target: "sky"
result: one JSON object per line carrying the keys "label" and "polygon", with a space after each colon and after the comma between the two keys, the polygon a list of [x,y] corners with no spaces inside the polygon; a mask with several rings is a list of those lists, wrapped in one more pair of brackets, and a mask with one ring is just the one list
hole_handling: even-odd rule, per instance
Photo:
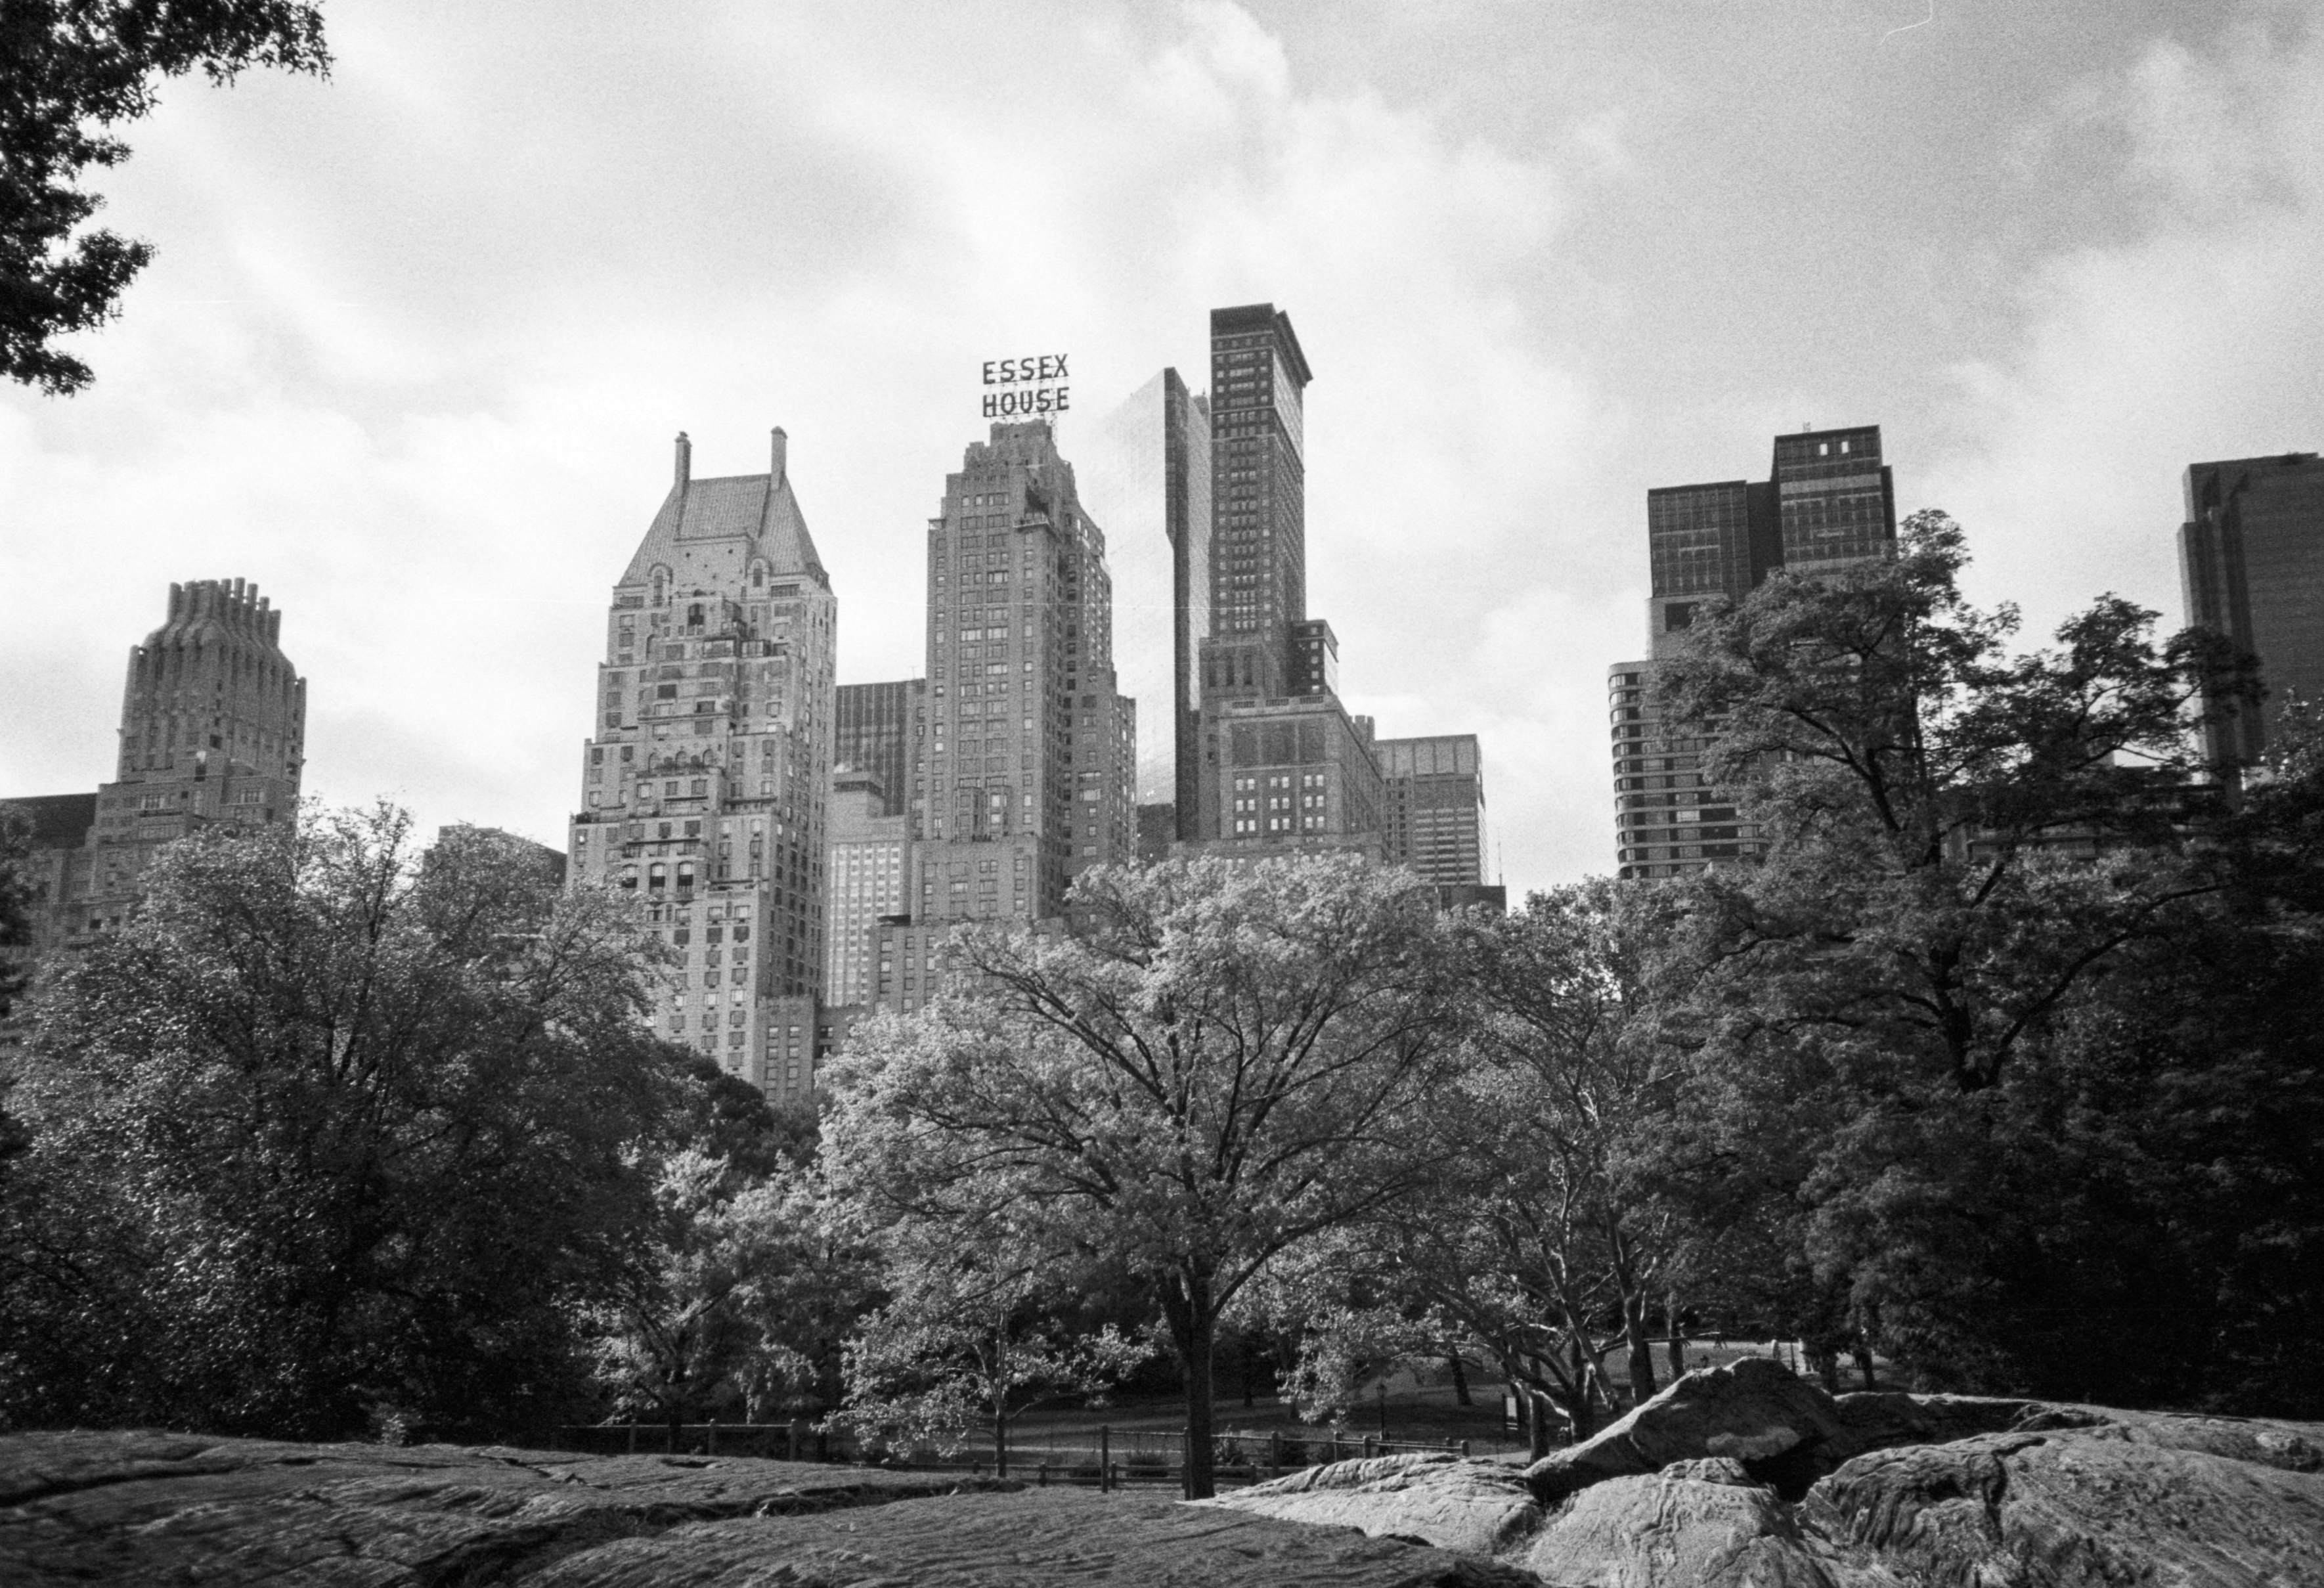
{"label": "sky", "polygon": [[2183,622],[2173,543],[2188,462],[2324,448],[2324,6],[2288,0],[1096,0],[637,5],[327,0],[333,76],[171,82],[119,169],[95,173],[106,224],[160,248],[113,325],[71,340],[97,378],[80,396],[0,393],[0,797],[88,790],[111,775],[127,652],[161,621],[171,581],[245,577],[283,611],[281,646],[309,681],[307,792],[334,805],[393,798],[421,820],[503,826],[560,847],[576,802],[609,593],[669,486],[672,436],[692,435],[696,475],[762,471],[770,428],[788,429],[789,474],[838,596],[842,682],[920,673],[926,523],[981,420],[981,363],[1016,351],[1071,351],[1076,410],[1095,412],[1172,364],[1200,389],[1211,307],[1268,300],[1289,312],[1316,375],[1306,399],[1309,605],[1340,637],[1342,696],[1387,735],[1474,732],[1483,740],[1493,869],[1515,894],[1610,871],[1615,849],[1605,670],[1644,651],[1647,488],[1765,475],[1777,430],[1879,423],[1904,512],[1941,506],[1969,531],[1973,598],[2021,604],[2030,640],[2107,590]]}

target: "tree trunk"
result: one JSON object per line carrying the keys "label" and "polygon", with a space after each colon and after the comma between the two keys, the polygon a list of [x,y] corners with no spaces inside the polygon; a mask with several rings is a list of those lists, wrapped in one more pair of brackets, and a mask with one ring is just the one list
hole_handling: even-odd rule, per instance
{"label": "tree trunk", "polygon": [[1240,1335],[1240,1371],[1242,1404],[1246,1408],[1255,1406],[1254,1387],[1254,1374],[1256,1357],[1250,1334],[1247,1331]]}
{"label": "tree trunk", "polygon": [[1008,1417],[1006,1410],[1006,1390],[996,1399],[993,1421],[996,1478],[1006,1478],[1008,1474]]}
{"label": "tree trunk", "polygon": [[1213,1398],[1213,1358],[1217,1322],[1210,1277],[1180,1275],[1173,1295],[1165,1295],[1165,1311],[1184,1364],[1186,1423],[1186,1498],[1193,1500],[1215,1497]]}
{"label": "tree trunk", "polygon": [[1462,1356],[1457,1349],[1447,1353],[1457,1405],[1465,1408],[1472,1406],[1473,1402]]}
{"label": "tree trunk", "polygon": [[1623,1307],[1631,1403],[1634,1408],[1656,1393],[1656,1387],[1651,1338],[1646,1329],[1644,1299],[1626,1299]]}
{"label": "tree trunk", "polygon": [[1853,1352],[1854,1360],[1861,1376],[1863,1390],[1869,1391],[1877,1389],[1874,1357],[1868,1344],[1859,1341],[1855,1346]]}
{"label": "tree trunk", "polygon": [[1666,1330],[1666,1354],[1670,1375],[1674,1380],[1685,1373],[1685,1339],[1682,1330],[1681,1314],[1675,1297],[1665,1297],[1665,1313]]}

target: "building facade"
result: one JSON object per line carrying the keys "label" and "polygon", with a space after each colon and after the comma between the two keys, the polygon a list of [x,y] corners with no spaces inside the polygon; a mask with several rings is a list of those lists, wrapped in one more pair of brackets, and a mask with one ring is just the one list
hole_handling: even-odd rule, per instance
{"label": "building facade", "polygon": [[1176,368],[1165,368],[1083,435],[1074,446],[1077,483],[1083,504],[1107,530],[1107,559],[1113,594],[1113,651],[1120,691],[1137,702],[1139,717],[1137,796],[1141,803],[1186,810],[1191,837],[1193,791],[1200,763],[1196,728],[1201,700],[1197,677],[1200,646],[1210,636],[1211,414],[1206,399],[1190,392]]}
{"label": "building facade", "polygon": [[1870,558],[1893,555],[1895,529],[1893,471],[1884,459],[1878,426],[1803,431],[1775,438],[1769,481],[1737,481],[1650,489],[1647,500],[1649,657],[1614,664],[1609,670],[1609,706],[1615,775],[1618,875],[1628,879],[1670,876],[1757,858],[1762,838],[1729,791],[1710,784],[1702,770],[1708,739],[1673,733],[1655,703],[1654,671],[1709,602],[1740,599],[1778,568],[1811,575]]}
{"label": "building facade", "polygon": [[573,883],[609,885],[626,893],[671,952],[653,1022],[669,1039],[694,1048],[778,1099],[801,1099],[813,1093],[816,1005],[824,964],[825,835],[835,716],[835,601],[788,476],[786,434],[774,430],[769,473],[694,480],[687,439],[678,437],[673,485],[612,595],[595,729],[583,751],[582,804],[569,828]]}
{"label": "building facade", "polygon": [[1057,917],[1073,877],[1090,866],[1127,861],[1136,854],[1135,706],[1117,691],[1111,644],[1112,605],[1104,533],[1080,504],[1073,467],[1058,452],[1047,420],[994,424],[988,441],[973,444],[946,484],[941,514],[928,525],[927,806],[916,831],[914,916],[921,921]]}
{"label": "building facade", "polygon": [[305,681],[279,648],[281,615],[254,585],[237,578],[171,585],[164,623],[129,652],[115,779],[88,795],[47,797],[21,802],[33,820],[33,950],[37,955],[78,947],[120,928],[140,905],[147,869],[162,846],[207,827],[241,828],[295,820],[304,756]]}
{"label": "building facade", "polygon": [[912,873],[912,844],[907,814],[896,809],[871,772],[844,764],[834,771],[828,818],[825,897],[824,1001],[835,1008],[872,1003],[879,989],[876,970],[880,928],[909,919],[908,889]]}
{"label": "building facade", "polygon": [[926,679],[837,686],[834,746],[835,768],[849,766],[869,775],[881,787],[884,815],[900,815],[908,810],[917,763],[926,726]]}
{"label": "building facade", "polygon": [[2205,727],[2209,758],[2229,777],[2259,762],[2269,746],[2268,722],[2291,700],[2324,701],[2324,461],[2313,453],[2193,464],[2184,473],[2185,515],[2179,539],[2187,622],[2218,632],[2257,659],[2266,698],[2256,711],[2227,700],[2210,702],[2216,719]]}
{"label": "building facade", "polygon": [[1377,743],[1383,792],[1382,849],[1385,863],[1407,866],[1425,882],[1447,887],[1484,886],[1487,875],[1487,832],[1480,745],[1474,734],[1381,740]]}

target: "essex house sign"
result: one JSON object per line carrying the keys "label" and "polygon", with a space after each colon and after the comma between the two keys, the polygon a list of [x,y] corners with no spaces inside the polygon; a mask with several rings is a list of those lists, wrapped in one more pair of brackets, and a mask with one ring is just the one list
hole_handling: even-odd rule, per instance
{"label": "essex house sign", "polygon": [[1056,355],[987,360],[982,365],[982,414],[987,419],[1015,419],[1065,412],[1069,409],[1067,355]]}

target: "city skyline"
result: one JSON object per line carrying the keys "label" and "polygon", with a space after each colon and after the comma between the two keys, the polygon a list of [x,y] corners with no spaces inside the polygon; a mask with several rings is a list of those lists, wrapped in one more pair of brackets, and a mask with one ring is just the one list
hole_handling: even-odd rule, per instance
{"label": "city skyline", "polygon": [[[1772,434],[1873,417],[1910,469],[1897,508],[1947,507],[1970,535],[1972,598],[2022,600],[2030,634],[2108,587],[2180,622],[2178,474],[2190,462],[2318,448],[2324,312],[2304,283],[2324,239],[2324,44],[2307,13],[2280,5],[1939,5],[1803,4],[1678,13],[1646,29],[1574,8],[1379,10],[1335,29],[1290,5],[1018,6],[1010,28],[872,7],[759,18],[715,7],[569,30],[521,5],[482,14],[335,5],[330,82],[252,75],[228,92],[176,81],[104,182],[106,221],[161,248],[118,322],[76,342],[97,383],[69,402],[13,391],[0,407],[0,668],[16,699],[0,733],[0,790],[94,789],[115,761],[119,646],[149,627],[171,582],[224,573],[258,580],[291,613],[314,695],[305,789],[337,805],[397,796],[430,827],[460,819],[558,841],[608,566],[632,549],[672,431],[693,433],[706,474],[747,473],[776,420],[815,462],[803,485],[842,605],[839,678],[903,679],[920,669],[917,581],[930,480],[975,423],[984,360],[1069,347],[1075,387],[1059,444],[1167,365],[1204,391],[1201,309],[1265,300],[1290,305],[1327,375],[1307,404],[1311,609],[1342,637],[1341,693],[1388,738],[1474,731],[1493,760],[1493,835],[1512,892],[1614,869],[1602,745],[1605,663],[1637,652],[1644,490],[1729,473]],[[1005,69],[1053,85],[1037,114],[978,88]],[[533,61],[514,97],[495,61]]]}

